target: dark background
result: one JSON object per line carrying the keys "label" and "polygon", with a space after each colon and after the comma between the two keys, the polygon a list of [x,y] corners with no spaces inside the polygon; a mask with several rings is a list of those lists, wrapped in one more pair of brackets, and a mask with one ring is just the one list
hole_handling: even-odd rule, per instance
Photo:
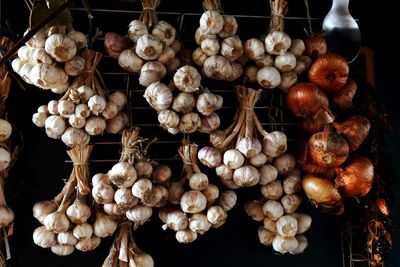
{"label": "dark background", "polygon": [[[172,231],[163,231],[159,220],[156,215],[133,235],[141,249],[153,256],[156,266],[333,266],[349,266],[346,255],[346,248],[342,246],[341,231],[343,223],[341,218],[333,215],[321,214],[308,203],[304,202],[302,209],[312,215],[314,221],[307,235],[309,246],[303,255],[276,255],[273,250],[260,244],[257,235],[257,229],[260,224],[251,220],[243,211],[242,206],[246,198],[258,198],[258,192],[253,190],[239,190],[239,203],[229,214],[227,223],[221,228],[212,230],[189,245],[178,244]],[[13,82],[13,89],[8,103],[9,119],[24,136],[24,146],[12,171],[6,189],[8,203],[16,213],[14,235],[10,238],[12,253],[11,266],[25,267],[34,264],[42,266],[100,266],[107,255],[112,238],[103,239],[101,244],[94,252],[86,253],[75,251],[72,256],[60,257],[55,255],[48,249],[43,249],[33,244],[31,234],[39,224],[32,216],[31,208],[36,201],[53,198],[62,188],[64,179],[68,178],[72,165],[64,162],[67,158],[62,141],[49,139],[42,130],[31,124],[31,117],[39,105],[47,103],[50,99],[59,99],[57,95],[27,86],[25,91]],[[362,32],[363,44],[373,50],[375,58],[376,86],[379,99],[385,106],[394,130],[392,134],[387,134],[383,146],[386,161],[394,173],[388,179],[395,196],[391,201],[397,231],[399,210],[398,195],[400,185],[399,158],[400,147],[399,142],[400,118],[398,110],[398,54],[397,43],[394,39],[398,25],[394,8],[371,0],[364,1],[359,0],[350,2],[350,10],[354,17],[359,19],[359,25]],[[89,32],[98,27],[104,32],[113,31],[124,34],[130,21],[138,17],[137,13],[120,11],[140,11],[140,4],[117,1],[91,1],[93,8],[103,10],[94,12],[95,18],[90,25],[85,12],[77,10],[72,11],[75,20],[74,25],[77,30]],[[17,34],[24,32],[28,24],[28,14],[22,0],[1,0],[2,22],[8,18]],[[253,0],[241,1],[234,1],[221,0],[225,14],[267,16],[270,12],[268,1]],[[269,19],[239,17],[239,33],[242,40],[263,34],[268,27]],[[202,13],[201,1],[163,0],[158,10],[182,13]],[[104,159],[117,159],[119,150],[117,137],[104,136],[93,140],[95,142],[104,140],[113,141],[109,146],[98,146],[95,150],[93,158]],[[331,1],[309,0],[311,16],[316,18],[313,22],[314,31],[318,32],[321,28],[322,19],[329,10]],[[146,121],[154,121],[154,112],[147,116],[134,115],[134,123],[142,127],[142,135],[149,138],[157,134],[162,142],[172,138],[159,130],[146,126]],[[198,24],[198,16],[185,16],[181,36],[187,46],[193,46],[194,30]],[[294,38],[305,38],[303,28],[308,27],[305,19],[287,19],[285,24],[287,32]],[[151,155],[155,158],[173,158],[178,148],[160,143],[151,150]],[[289,2],[288,17],[304,17],[306,13],[303,1],[293,0]],[[398,240],[398,231],[393,235],[394,247],[388,258],[386,266],[400,266]],[[115,90],[121,90],[126,83],[126,77],[111,76],[106,78],[107,86]],[[106,172],[113,163],[99,163],[94,161],[91,165],[91,173]],[[159,15],[160,19],[164,19],[177,26],[179,26],[178,15]],[[102,68],[106,69],[115,65],[103,63]],[[225,124],[229,123],[228,113],[223,118]],[[204,142],[204,137],[196,137],[200,142]],[[143,105],[143,100],[138,98],[138,102]],[[100,40],[96,46],[101,49]],[[133,84],[130,90],[137,89]],[[170,161],[174,164],[179,161]]]}

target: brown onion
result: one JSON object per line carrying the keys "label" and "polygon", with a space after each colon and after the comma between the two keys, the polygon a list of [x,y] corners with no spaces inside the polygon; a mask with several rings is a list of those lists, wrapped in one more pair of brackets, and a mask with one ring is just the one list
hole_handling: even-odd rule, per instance
{"label": "brown onion", "polygon": [[309,174],[304,176],[302,181],[302,185],[303,189],[310,200],[316,205],[320,205],[328,207],[336,207],[341,201],[341,195],[335,187],[334,183],[325,178]]}
{"label": "brown onion", "polygon": [[344,86],[344,87],[334,94],[332,96],[332,102],[333,106],[341,110],[345,110],[351,108],[353,104],[353,99],[355,94],[357,90],[357,85],[354,80],[350,79],[349,78],[347,82]]}
{"label": "brown onion", "polygon": [[105,36],[104,45],[104,47],[106,51],[110,56],[114,58],[118,58],[119,54],[124,50],[128,48],[129,46],[130,39],[126,36],[121,36],[116,33],[112,32],[108,32]]}
{"label": "brown onion", "polygon": [[325,123],[322,121],[317,120],[310,118],[306,118],[300,122],[300,125],[302,129],[311,134],[318,132],[323,130],[324,128]]}
{"label": "brown onion", "polygon": [[347,158],[349,154],[349,147],[347,141],[341,136],[335,132],[328,129],[324,130],[324,131],[316,133],[310,138],[308,143],[309,147],[309,151],[310,155],[314,162],[323,167],[337,167],[341,165]]}
{"label": "brown onion", "polygon": [[368,158],[363,156],[357,157],[347,164],[343,171],[341,168],[337,170],[338,174],[335,181],[341,192],[344,196],[349,197],[358,197],[365,196],[370,190],[372,186],[372,182],[374,177],[374,168],[372,163]]}
{"label": "brown onion", "polygon": [[337,134],[338,133],[343,136],[347,140],[349,147],[349,151],[351,152],[355,150],[360,147],[363,142],[368,135],[371,127],[369,120],[365,117],[361,115],[354,115],[341,124],[337,123],[332,123],[337,130]]}
{"label": "brown onion", "polygon": [[320,87],[327,92],[336,92],[344,86],[347,81],[349,73],[349,67],[346,59],[340,55],[334,54],[321,55],[315,62],[314,62],[309,70],[308,75],[310,81],[316,84]]}
{"label": "brown onion", "polygon": [[327,44],[325,38],[321,36],[315,35],[310,37],[305,40],[305,53],[309,56],[313,58],[316,58],[322,55],[326,54],[327,50]]}

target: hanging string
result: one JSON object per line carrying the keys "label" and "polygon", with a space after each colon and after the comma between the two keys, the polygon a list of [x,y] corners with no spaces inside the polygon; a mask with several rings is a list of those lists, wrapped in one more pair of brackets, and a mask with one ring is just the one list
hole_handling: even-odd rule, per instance
{"label": "hanging string", "polygon": [[312,27],[310,14],[308,0],[304,0],[305,5],[306,7],[307,17],[308,21],[309,29],[308,35],[312,35],[313,32]]}

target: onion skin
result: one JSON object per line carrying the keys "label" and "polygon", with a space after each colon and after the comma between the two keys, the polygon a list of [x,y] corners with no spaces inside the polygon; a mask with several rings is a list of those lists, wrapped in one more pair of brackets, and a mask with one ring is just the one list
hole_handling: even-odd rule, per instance
{"label": "onion skin", "polygon": [[346,161],[349,154],[349,147],[347,141],[341,136],[335,132],[327,129],[321,132],[316,133],[310,138],[308,143],[309,149],[309,153],[311,157],[315,163],[322,167],[337,167]]}
{"label": "onion skin", "polygon": [[333,94],[331,98],[333,107],[337,108],[340,110],[346,110],[352,107],[353,103],[353,99],[357,91],[357,85],[354,80],[350,79],[349,78],[347,82],[344,86],[344,87],[334,94]]}
{"label": "onion skin", "polygon": [[349,147],[349,151],[351,152],[359,148],[362,144],[365,139],[368,135],[371,127],[369,120],[365,117],[361,115],[354,115],[341,124],[337,123],[333,123],[334,126],[339,134],[343,136],[347,140]]}
{"label": "onion skin", "polygon": [[320,87],[327,92],[336,92],[340,90],[346,83],[348,78],[349,72],[349,67],[346,59],[340,55],[334,54],[327,54],[319,57],[313,64],[309,70],[308,75],[310,81],[316,84]]}
{"label": "onion skin", "polygon": [[334,207],[338,206],[341,202],[341,196],[339,192],[335,187],[335,184],[327,179],[319,176],[313,175],[308,174],[303,177],[302,181],[302,185],[303,189],[308,197],[315,205],[319,205],[327,207]]}
{"label": "onion skin", "polygon": [[346,197],[361,197],[366,195],[370,191],[374,177],[374,168],[372,163],[368,158],[363,156],[355,157],[351,162],[349,162],[344,169],[337,169],[337,176],[335,182],[341,193]]}
{"label": "onion skin", "polygon": [[286,96],[286,102],[290,110],[298,117],[303,117],[312,116],[319,112],[320,110],[329,106],[329,102],[328,98],[324,92],[318,88],[315,84],[311,83],[305,83],[299,82],[290,88]]}
{"label": "onion skin", "polygon": [[326,54],[327,50],[327,44],[325,38],[322,36],[315,35],[310,37],[305,40],[305,53],[309,56],[314,59],[322,55]]}
{"label": "onion skin", "polygon": [[303,130],[311,134],[322,131],[324,128],[325,123],[323,121],[315,120],[311,118],[306,118],[300,122],[300,125]]}

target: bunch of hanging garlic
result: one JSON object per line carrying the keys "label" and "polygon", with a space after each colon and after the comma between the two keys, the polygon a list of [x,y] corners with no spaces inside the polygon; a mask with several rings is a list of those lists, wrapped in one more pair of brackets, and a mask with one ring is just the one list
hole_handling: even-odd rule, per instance
{"label": "bunch of hanging garlic", "polygon": [[[236,189],[240,187],[251,187],[264,182],[263,174],[270,164],[266,163],[282,155],[287,150],[287,139],[285,133],[278,131],[274,131],[269,133],[264,130],[254,111],[255,104],[260,97],[262,90],[255,90],[241,86],[237,86],[237,91],[240,107],[235,116],[233,124],[224,131],[217,130],[211,133],[210,138],[210,142],[215,147],[204,147],[199,150],[198,157],[203,164],[210,168],[215,168],[217,175],[226,186],[231,189]],[[264,139],[260,140],[254,132],[255,127]]]}
{"label": "bunch of hanging garlic", "polygon": [[208,176],[200,170],[197,164],[197,156],[198,146],[194,144],[189,144],[179,147],[179,153],[184,164],[183,169],[183,175],[179,181],[172,182],[169,186],[169,195],[168,200],[169,204],[159,211],[159,218],[164,222],[163,229],[170,228],[176,232],[175,238],[181,243],[190,243],[197,239],[197,234],[203,234],[211,228],[217,228],[224,224],[227,218],[227,212],[235,206],[237,198],[236,193],[230,190],[224,191],[220,193],[218,187],[210,182]]}
{"label": "bunch of hanging garlic", "polygon": [[89,174],[88,161],[93,146],[85,146],[71,149],[67,152],[73,162],[74,166],[68,181],[65,185],[61,193],[52,200],[41,201],[36,203],[33,208],[33,216],[44,225],[35,229],[33,235],[33,240],[35,244],[44,248],[51,248],[51,251],[57,255],[64,256],[71,254],[76,249],[84,252],[94,250],[100,243],[102,238],[113,235],[117,227],[117,222],[107,215],[96,206],[90,198]]}
{"label": "bunch of hanging garlic", "polygon": [[295,159],[290,153],[285,153],[273,159],[272,164],[263,165],[259,170],[260,176],[261,193],[264,197],[260,200],[253,200],[245,203],[245,209],[248,215],[255,221],[263,222],[263,226],[260,226],[258,233],[259,239],[261,243],[267,246],[272,246],[275,251],[282,253],[298,254],[303,252],[306,248],[308,244],[307,239],[303,234],[310,228],[312,220],[308,214],[296,212],[301,203],[302,199],[299,193],[302,188],[301,174],[299,169],[295,168]]}
{"label": "bunch of hanging garlic", "polygon": [[176,29],[166,21],[157,21],[157,16],[155,10],[159,4],[159,0],[142,0],[143,10],[139,20],[135,20],[131,21],[128,27],[128,31],[127,36],[120,36],[116,33],[110,32],[106,34],[104,46],[109,55],[118,59],[118,64],[127,71],[139,74],[139,83],[146,87],[152,83],[161,80],[167,73],[173,73],[180,65],[180,60],[177,55],[181,48],[181,43],[176,38]]}
{"label": "bunch of hanging garlic", "polygon": [[146,150],[141,149],[141,145],[145,140],[139,136],[139,128],[135,128],[131,130],[124,130],[122,134],[122,139],[121,143],[123,148],[119,162],[115,164],[107,174],[99,173],[93,176],[92,181],[93,186],[92,195],[94,199],[97,203],[102,205],[104,211],[111,216],[118,218],[126,218],[133,222],[135,229],[150,219],[153,212],[153,208],[162,207],[166,202],[169,194],[168,189],[164,186],[171,176],[171,171],[168,166],[159,164],[150,160],[146,155]]}
{"label": "bunch of hanging garlic", "polygon": [[203,5],[206,11],[202,15],[199,22],[200,24],[195,33],[195,40],[198,47],[193,51],[192,56],[193,61],[199,66],[202,67],[202,71],[206,77],[216,80],[232,81],[237,79],[242,75],[243,69],[242,65],[238,61],[243,53],[243,46],[241,40],[236,34],[238,25],[234,16],[226,15],[221,15],[221,11],[222,11],[219,0],[204,0]]}
{"label": "bunch of hanging garlic", "polygon": [[80,50],[86,48],[88,42],[84,33],[78,31],[72,30],[67,31],[66,26],[54,26],[50,28],[44,27],[37,33],[23,46],[18,51],[18,56],[12,62],[12,69],[26,82],[46,90],[50,89],[55,93],[64,93],[69,87],[69,77],[75,77],[81,74],[85,69],[85,59],[80,54]]}
{"label": "bunch of hanging garlic", "polygon": [[125,266],[148,267],[153,267],[154,263],[153,258],[148,254],[144,252],[138,247],[133,238],[132,233],[132,227],[131,222],[127,221],[123,221],[118,227],[118,231],[110,250],[109,253],[102,266]]}
{"label": "bunch of hanging garlic", "polygon": [[54,139],[61,139],[68,147],[83,146],[90,142],[90,136],[101,135],[105,131],[111,134],[119,133],[128,124],[128,118],[123,109],[127,103],[127,98],[124,93],[116,91],[107,97],[105,93],[104,86],[100,85],[99,79],[95,75],[96,71],[96,67],[101,58],[101,53],[90,50],[86,50],[82,53],[86,61],[86,71],[78,77],[60,100],[52,100],[46,105],[40,106],[32,118],[33,123],[39,127],[44,127],[48,136]]}
{"label": "bunch of hanging garlic", "polygon": [[264,88],[271,89],[278,87],[286,91],[297,82],[299,76],[308,70],[312,62],[311,58],[303,55],[305,48],[304,42],[300,39],[296,39],[292,40],[290,36],[284,32],[284,16],[287,11],[287,2],[284,0],[275,0],[271,2],[271,20],[267,35],[264,39],[252,38],[247,40],[244,44],[244,54],[248,61],[244,71],[245,75],[245,79],[249,82],[256,82]]}
{"label": "bunch of hanging garlic", "polygon": [[176,134],[180,132],[185,133],[191,133],[198,131],[205,133],[209,133],[219,127],[220,123],[220,117],[214,112],[222,107],[223,99],[220,95],[216,95],[212,93],[205,88],[201,89],[201,75],[193,66],[185,65],[177,70],[173,77],[173,89],[160,82],[155,82],[149,85],[145,90],[144,97],[151,107],[157,111],[158,115],[158,119],[162,127],[172,134]]}

